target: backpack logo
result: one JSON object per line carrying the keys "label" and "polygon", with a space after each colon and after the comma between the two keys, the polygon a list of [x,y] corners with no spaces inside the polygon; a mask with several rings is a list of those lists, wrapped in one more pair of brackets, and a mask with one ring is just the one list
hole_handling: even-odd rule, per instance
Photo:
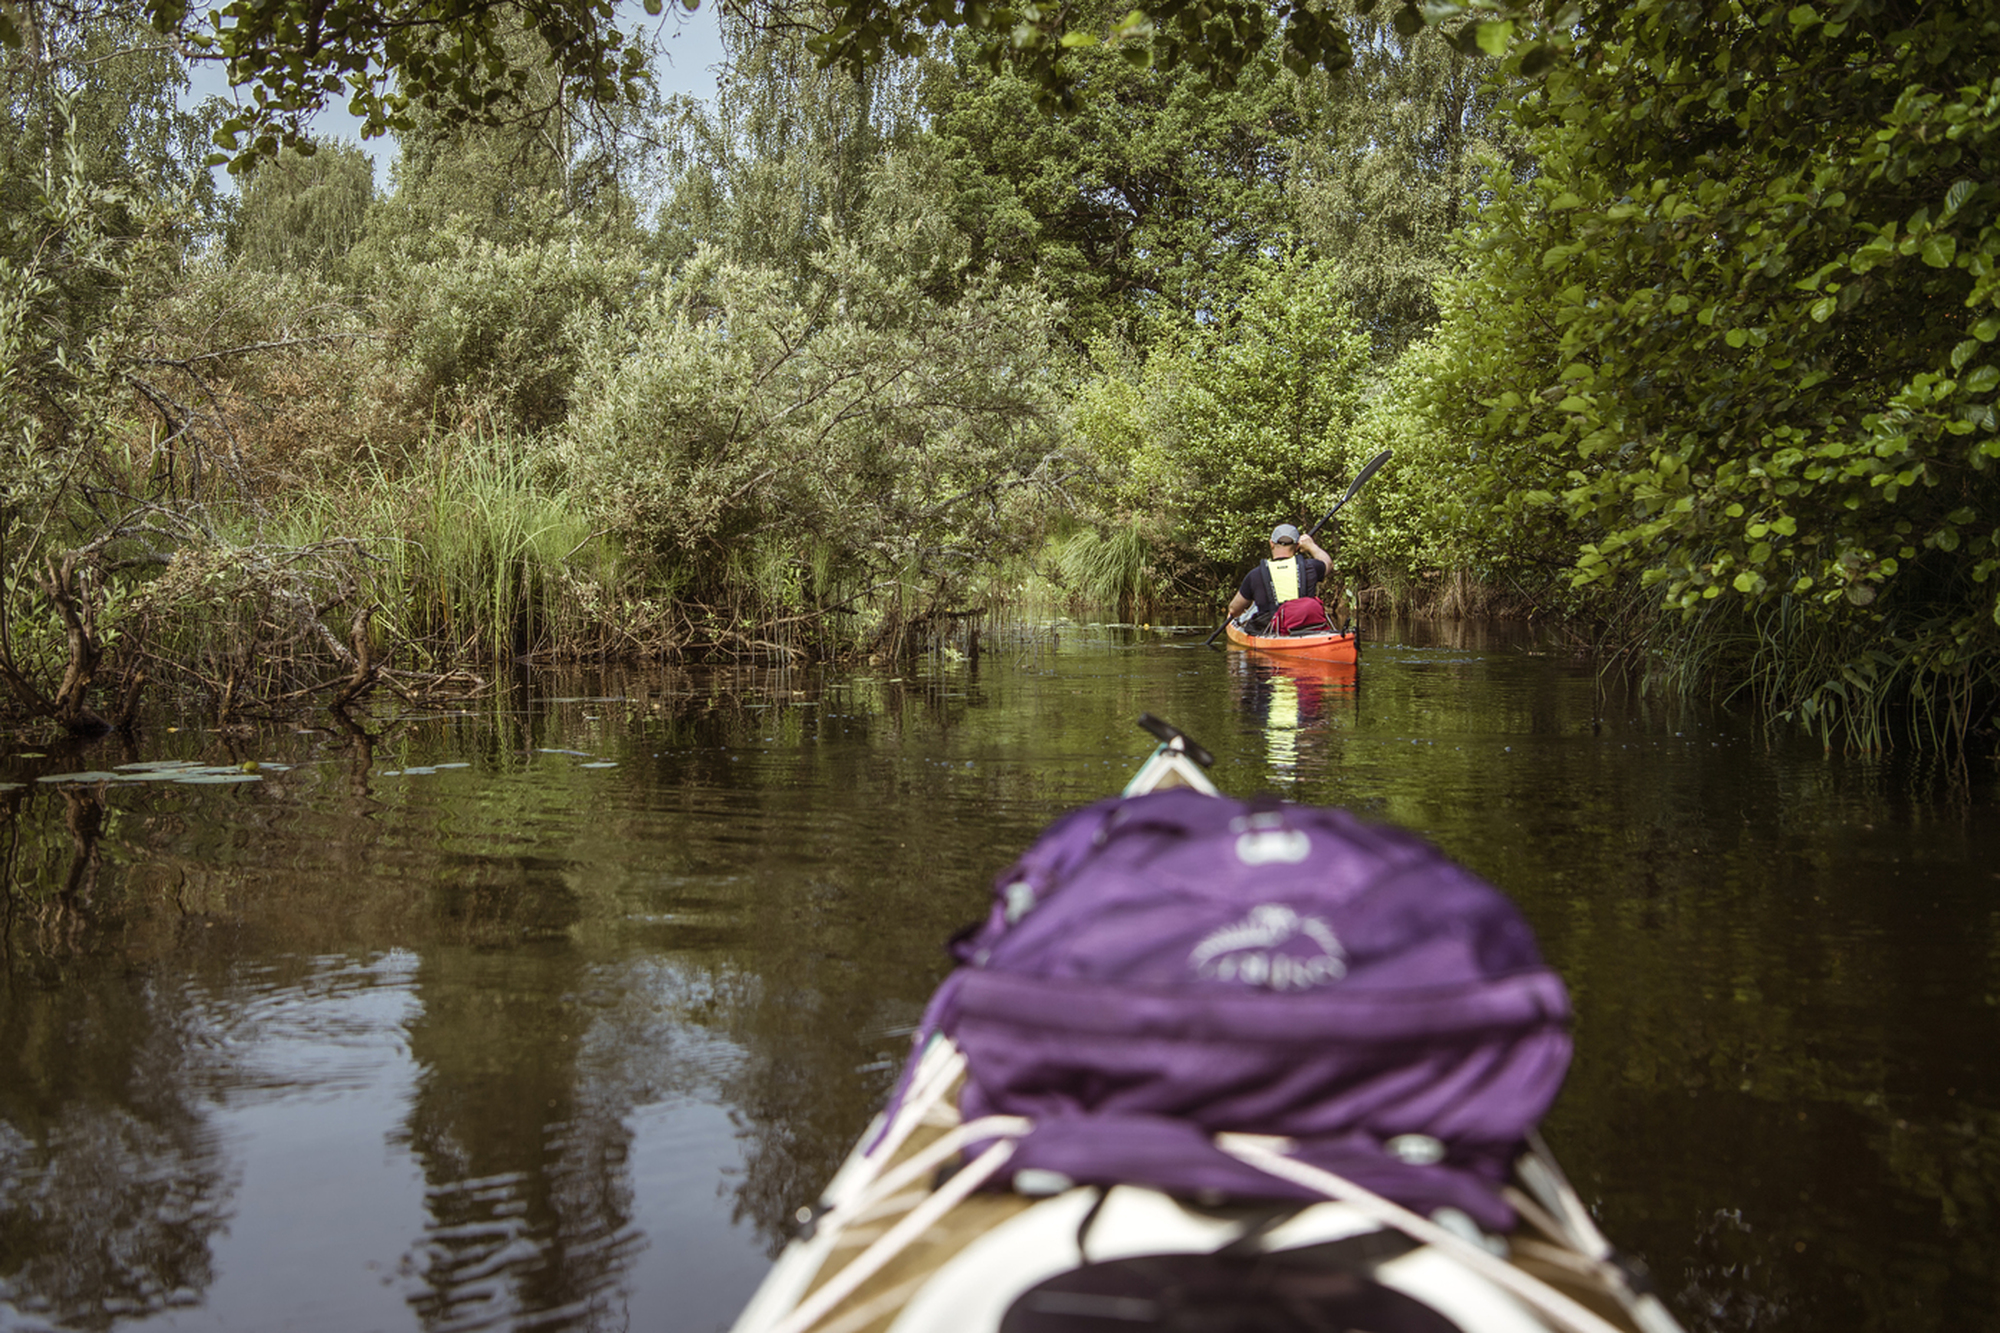
{"label": "backpack logo", "polygon": [[1275,863],[1292,864],[1303,862],[1311,853],[1311,839],[1302,831],[1288,827],[1283,815],[1271,811],[1231,819],[1230,829],[1240,835],[1235,842],[1236,855],[1243,864],[1252,866]]}
{"label": "backpack logo", "polygon": [[[1283,904],[1263,904],[1252,909],[1242,920],[1214,931],[1199,942],[1189,955],[1189,964],[1196,975],[1284,991],[1299,991],[1330,984],[1346,976],[1345,950],[1328,924],[1317,917],[1303,916]],[[1318,949],[1312,956],[1296,956],[1302,951],[1278,952],[1296,941],[1304,941]]]}

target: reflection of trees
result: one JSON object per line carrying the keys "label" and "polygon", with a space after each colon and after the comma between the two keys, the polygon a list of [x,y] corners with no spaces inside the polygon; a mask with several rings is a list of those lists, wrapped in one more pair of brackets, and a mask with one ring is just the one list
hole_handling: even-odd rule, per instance
{"label": "reflection of trees", "polygon": [[[1595,1194],[1612,1236],[1650,1258],[1666,1293],[1695,1329],[1953,1330],[1990,1324],[2000,1295],[1999,1081],[1987,1053],[2000,1048],[2000,1017],[1979,998],[2000,989],[2000,953],[1991,929],[1964,929],[1988,914],[1961,869],[1993,860],[1993,839],[1969,819],[1927,826],[1910,813],[1910,774],[1776,751],[1750,757],[1742,740],[1691,712],[1672,733],[1616,728],[1600,744],[1555,746],[1528,763],[1481,758],[1494,769],[1455,810],[1431,770],[1425,806],[1434,834],[1519,898],[1573,989],[1578,1012],[1578,1059],[1550,1127],[1557,1146]],[[1549,733],[1535,718],[1577,715],[1524,684],[1511,692],[1524,723],[1511,737]],[[1948,812],[1951,802],[1923,797],[1920,809]]]}
{"label": "reflection of trees", "polygon": [[525,1311],[541,1312],[548,1326],[591,1328],[616,1324],[607,1301],[640,1238],[631,1226],[631,1186],[624,1172],[631,1093],[582,1081],[578,1066],[592,1011],[560,999],[583,988],[584,965],[567,943],[549,939],[576,916],[574,900],[557,875],[466,863],[459,857],[432,890],[434,912],[466,920],[473,935],[536,935],[548,941],[501,953],[445,945],[427,952],[416,976],[422,1012],[409,1029],[410,1050],[423,1069],[408,1120],[409,1143],[426,1173],[430,1222],[425,1235],[424,1291],[411,1301],[428,1328],[483,1327]]}
{"label": "reflection of trees", "polygon": [[[685,924],[670,937],[709,967],[717,989],[689,1012],[725,1036],[743,1056],[722,1078],[722,1093],[740,1129],[745,1162],[733,1210],[775,1248],[792,1232],[794,1210],[815,1198],[889,1090],[924,1002],[948,966],[942,941],[981,910],[986,884],[1054,811],[1038,799],[1043,783],[1018,765],[1020,717],[974,712],[976,700],[914,683],[850,681],[826,690],[811,709],[793,706],[813,683],[795,675],[768,681],[768,690],[658,712],[647,733],[666,761],[662,785],[681,794],[677,840],[654,848],[644,879],[623,890],[628,900],[686,917],[695,906],[710,906],[720,928]],[[940,802],[982,813],[979,838],[940,838]],[[920,758],[951,734],[955,761],[949,768]],[[782,767],[757,762],[766,744],[788,757]]]}
{"label": "reflection of trees", "polygon": [[621,1279],[644,1239],[633,1226],[634,1199],[627,1164],[630,1116],[639,1106],[706,1087],[716,1072],[688,1031],[689,1014],[712,1014],[721,1002],[712,981],[698,971],[651,958],[592,964],[565,944],[546,944],[524,957],[449,946],[432,951],[417,973],[423,1012],[410,1028],[411,1049],[424,1068],[408,1120],[408,1140],[429,1181],[421,1292],[412,1302],[427,1328],[454,1329],[518,1322],[532,1314],[535,1327],[582,1329],[624,1328]]}
{"label": "reflection of trees", "polygon": [[101,839],[105,806],[96,788],[68,787],[57,793],[63,805],[63,835],[43,827],[34,828],[26,848],[22,844],[28,821],[18,815],[26,793],[9,793],[6,849],[4,861],[4,896],[0,896],[0,948],[10,955],[17,949],[64,952],[77,948],[88,929],[102,869]]}
{"label": "reflection of trees", "polygon": [[213,1044],[202,1038],[186,995],[143,972],[124,972],[118,985],[75,986],[58,969],[15,966],[0,975],[0,1247],[0,1286],[19,1307],[76,1327],[105,1328],[116,1318],[195,1301],[211,1279],[208,1243],[220,1225],[229,1188],[220,1151],[204,1129],[200,1092],[214,1072]]}
{"label": "reflection of trees", "polygon": [[886,814],[879,828],[850,829],[844,854],[818,862],[810,872],[787,870],[780,856],[766,857],[756,876],[756,917],[762,924],[755,954],[746,959],[755,977],[726,998],[722,1029],[747,1055],[722,1086],[744,1137],[745,1165],[734,1215],[751,1221],[773,1251],[793,1231],[796,1208],[815,1199],[887,1093],[909,1049],[909,1037],[927,997],[948,967],[942,942],[977,911],[985,880],[1000,867],[985,850],[941,845]]}
{"label": "reflection of trees", "polygon": [[62,830],[40,826],[28,835],[17,802],[7,827],[4,940],[0,973],[0,1288],[18,1307],[78,1327],[106,1328],[114,1318],[193,1301],[211,1279],[207,1242],[220,1225],[228,1188],[221,1157],[204,1129],[201,1094],[219,1061],[184,993],[147,969],[121,969],[91,985],[78,985],[74,963],[90,940],[103,868],[104,802],[95,788],[61,790]]}

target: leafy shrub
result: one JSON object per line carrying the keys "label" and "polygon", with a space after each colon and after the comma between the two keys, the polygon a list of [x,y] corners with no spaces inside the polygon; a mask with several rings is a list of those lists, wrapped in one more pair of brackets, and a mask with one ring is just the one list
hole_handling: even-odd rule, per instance
{"label": "leafy shrub", "polygon": [[1534,529],[1572,564],[1576,581],[1650,606],[1658,649],[1703,660],[1708,680],[1749,680],[1780,714],[1851,718],[1855,737],[1872,744],[1883,708],[1911,701],[1962,733],[2000,688],[2000,417],[1997,413],[2000,224],[2000,24],[1980,10],[1856,0],[1831,21],[1811,7],[1766,3],[1692,10],[1646,2],[1575,38],[1583,47],[1515,107],[1541,165],[1530,181],[1497,172],[1471,271],[1450,298],[1461,312],[1450,337],[1458,414],[1483,449],[1481,487],[1499,522]]}
{"label": "leafy shrub", "polygon": [[1106,501],[1113,511],[1138,515],[1174,545],[1167,562],[1216,580],[1262,548],[1261,539],[1281,520],[1308,526],[1342,493],[1348,473],[1345,440],[1359,413],[1369,358],[1369,339],[1351,326],[1334,294],[1335,274],[1329,266],[1295,254],[1261,269],[1241,304],[1215,322],[1195,321],[1162,336],[1141,360],[1099,345],[1097,370],[1079,386],[1073,422],[1082,444],[1107,478]]}
{"label": "leafy shrub", "polygon": [[429,405],[434,418],[451,423],[480,418],[501,429],[546,430],[562,422],[569,412],[573,385],[593,330],[629,303],[642,299],[653,282],[636,248],[614,245],[588,235],[582,225],[557,223],[536,240],[504,245],[475,239],[467,224],[426,243],[443,257],[386,265],[377,276],[376,311],[391,354],[409,364],[414,398]]}
{"label": "leafy shrub", "polygon": [[[1019,289],[985,285],[950,307],[928,301],[908,277],[881,273],[853,246],[835,246],[802,299],[787,275],[700,258],[673,285],[636,304],[587,347],[573,415],[557,450],[575,492],[616,538],[655,562],[655,578],[700,602],[790,606],[879,596],[912,611],[939,607],[959,591],[970,573],[1021,547],[1029,532],[1014,516],[1054,476],[1054,395],[1046,377],[1048,309]],[[795,578],[763,563],[774,550]]]}

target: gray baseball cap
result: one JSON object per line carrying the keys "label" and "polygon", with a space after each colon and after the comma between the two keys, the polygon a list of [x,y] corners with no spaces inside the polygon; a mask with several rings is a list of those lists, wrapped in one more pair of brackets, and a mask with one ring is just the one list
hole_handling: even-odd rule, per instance
{"label": "gray baseball cap", "polygon": [[1272,532],[1270,540],[1273,543],[1288,542],[1297,543],[1300,534],[1297,526],[1287,523],[1277,525]]}

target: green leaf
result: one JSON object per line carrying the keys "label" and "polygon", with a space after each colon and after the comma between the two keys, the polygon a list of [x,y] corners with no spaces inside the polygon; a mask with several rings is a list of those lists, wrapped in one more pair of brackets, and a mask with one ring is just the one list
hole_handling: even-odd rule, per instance
{"label": "green leaf", "polygon": [[1836,311],[1838,302],[1836,297],[1828,296],[1816,301],[1810,308],[1810,316],[1814,322],[1823,324],[1827,322]]}
{"label": "green leaf", "polygon": [[1932,268],[1944,268],[1951,265],[1956,251],[1956,239],[1950,236],[1933,233],[1924,240],[1921,249],[1921,256],[1924,263]]}
{"label": "green leaf", "polygon": [[1527,48],[1521,64],[1521,73],[1524,78],[1533,79],[1538,78],[1549,70],[1555,63],[1556,53],[1548,41],[1539,41]]}
{"label": "green leaf", "polygon": [[1981,394],[1989,392],[2000,384],[2000,369],[1990,364],[1977,367],[1964,377],[1962,387],[1966,393]]}
{"label": "green leaf", "polygon": [[1503,56],[1512,40],[1515,26],[1512,21],[1488,21],[1474,23],[1479,48],[1488,56],[1497,58]]}

